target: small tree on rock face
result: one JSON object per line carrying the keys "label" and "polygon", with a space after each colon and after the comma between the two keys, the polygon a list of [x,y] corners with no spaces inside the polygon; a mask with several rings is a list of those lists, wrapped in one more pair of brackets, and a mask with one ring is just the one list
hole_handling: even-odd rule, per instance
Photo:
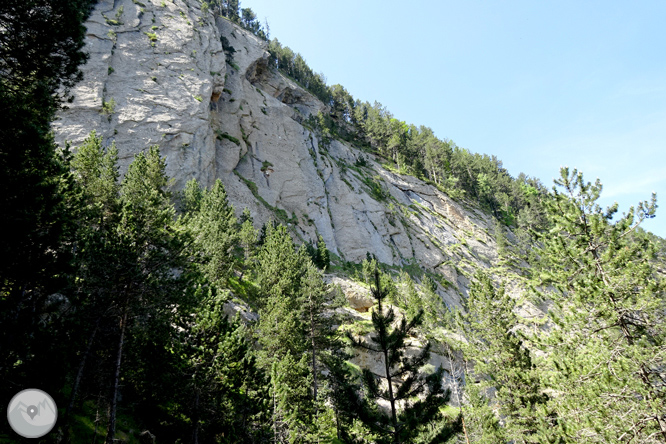
{"label": "small tree on rock face", "polygon": [[322,270],[326,270],[330,264],[330,253],[326,246],[326,244],[321,235],[318,235],[318,240],[316,246],[311,243],[305,244],[306,251],[315,265]]}
{"label": "small tree on rock face", "polygon": [[[397,327],[392,326],[396,320],[396,314],[393,308],[386,309],[384,305],[387,294],[382,287],[379,270],[374,270],[374,285],[371,289],[373,297],[377,300],[377,307],[371,315],[375,333],[368,342],[354,338],[350,333],[349,338],[355,346],[382,355],[384,367],[381,377],[374,374],[366,368],[363,372],[363,380],[366,390],[368,406],[362,415],[363,420],[369,428],[380,436],[379,443],[411,443],[420,438],[427,438],[427,443],[445,442],[457,433],[457,422],[444,420],[439,409],[449,401],[450,392],[442,387],[443,368],[426,377],[418,370],[427,363],[430,353],[430,344],[426,344],[416,356],[406,356],[407,340],[421,322],[423,315],[422,310],[409,322],[403,317]],[[368,403],[379,399],[387,401],[390,407],[390,411],[387,415]]]}

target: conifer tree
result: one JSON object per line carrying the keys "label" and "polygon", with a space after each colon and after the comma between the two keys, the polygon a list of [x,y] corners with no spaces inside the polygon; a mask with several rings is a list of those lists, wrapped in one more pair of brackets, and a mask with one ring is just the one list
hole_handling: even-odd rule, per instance
{"label": "conifer tree", "polygon": [[137,155],[119,186],[115,183],[117,177],[116,152],[113,146],[104,154],[99,138],[92,134],[74,160],[75,178],[86,188],[82,198],[87,225],[82,229],[77,242],[78,276],[76,280],[76,290],[83,298],[80,321],[89,325],[86,344],[77,373],[72,401],[92,345],[96,341],[95,332],[103,325],[105,329],[106,348],[102,354],[107,369],[109,413],[107,443],[115,440],[117,410],[123,367],[137,332],[149,336],[160,331],[162,325],[168,325],[173,312],[169,308],[181,300],[188,276],[173,273],[184,266],[183,248],[187,238],[175,228],[175,211],[166,188],[165,162],[160,157],[158,147],[151,147],[148,152]]}
{"label": "conifer tree", "polygon": [[[350,373],[346,369],[344,361],[350,357],[346,351],[340,336],[335,330],[335,325],[342,323],[335,311],[341,305],[341,301],[336,298],[335,293],[328,290],[321,273],[309,260],[301,282],[301,296],[303,303],[303,321],[307,327],[308,344],[311,361],[313,399],[315,411],[315,432],[320,436],[328,435],[335,429],[340,436],[350,423],[346,420],[355,416],[356,408],[341,414],[340,410],[350,406],[343,398],[342,392],[348,393],[352,385]],[[334,415],[329,415],[331,403],[333,405]]]}
{"label": "conifer tree", "polygon": [[252,218],[249,209],[245,208],[239,221],[240,223],[240,227],[238,233],[238,237],[243,256],[240,279],[242,279],[243,275],[247,268],[251,266],[255,256],[255,251],[258,238],[257,230],[254,227]]}
{"label": "conifer tree", "polygon": [[[201,258],[202,270],[209,282],[221,287],[232,272],[235,260],[234,254],[238,239],[237,221],[234,214],[234,208],[228,201],[226,192],[221,181],[217,178],[211,190],[202,190],[200,197],[196,189],[196,184],[192,185],[191,189],[186,189],[186,204],[191,207],[199,207],[192,218],[191,227],[194,237],[194,247]],[[200,203],[196,204],[198,198]]]}
{"label": "conifer tree", "polygon": [[307,326],[308,344],[311,360],[311,369],[313,376],[313,398],[317,403],[318,399],[318,374],[321,369],[321,362],[318,356],[331,346],[332,325],[329,317],[325,317],[323,314],[327,300],[327,295],[325,285],[321,276],[315,266],[310,261],[306,266],[305,274],[303,275],[301,289],[303,302],[305,308],[304,313],[305,317],[304,322]]}
{"label": "conifer tree", "polygon": [[199,212],[203,198],[204,192],[197,180],[194,178],[187,182],[185,188],[182,192],[182,210],[185,216],[192,218]]}
{"label": "conifer tree", "polygon": [[109,273],[113,270],[115,258],[109,247],[113,242],[114,232],[119,222],[120,208],[117,158],[117,150],[114,145],[105,149],[102,145],[102,139],[93,131],[79,148],[72,161],[73,176],[80,193],[79,200],[80,204],[79,227],[76,238],[76,254],[74,264],[76,271],[68,292],[72,302],[77,308],[76,318],[72,320],[74,338],[85,338],[85,342],[74,341],[72,346],[83,351],[75,364],[76,373],[64,418],[66,422],[79,392],[83,377],[101,331],[109,329],[108,313],[114,304],[113,287],[108,285]]}
{"label": "conifer tree", "polygon": [[314,264],[320,269],[325,270],[330,264],[330,253],[326,246],[322,236],[319,233],[318,238],[316,245],[309,243],[305,244],[306,251],[309,256]]}
{"label": "conifer tree", "polygon": [[[400,288],[399,289],[397,298],[400,306],[405,310],[408,317],[413,318],[418,315],[419,311],[424,311],[424,319],[426,318],[423,301],[417,291],[416,286],[410,275],[404,271],[401,271],[399,277]],[[432,307],[428,307],[429,312]]]}
{"label": "conifer tree", "polygon": [[396,315],[394,308],[385,308],[387,293],[382,287],[379,270],[375,268],[371,292],[377,303],[377,308],[372,313],[374,333],[370,338],[370,342],[355,338],[349,333],[349,338],[356,347],[381,355],[384,368],[381,375],[376,375],[366,368],[363,372],[363,379],[368,403],[380,399],[388,402],[390,410],[387,415],[376,407],[368,406],[361,417],[368,427],[379,435],[379,442],[397,444],[414,442],[418,438],[427,438],[426,442],[435,443],[446,442],[456,434],[458,426],[456,421],[443,420],[440,408],[449,401],[450,391],[444,389],[442,384],[443,372],[442,368],[427,376],[419,372],[429,359],[430,347],[428,342],[416,356],[406,356],[407,340],[421,322],[423,315],[422,310],[409,322],[403,317],[395,327]]}
{"label": "conifer tree", "polygon": [[173,270],[183,266],[183,237],[178,235],[175,228],[175,210],[166,189],[168,180],[165,171],[165,161],[161,158],[157,147],[153,146],[145,153],[138,154],[128,169],[120,188],[120,216],[111,241],[113,245],[106,244],[113,256],[108,262],[112,267],[108,285],[113,285],[115,296],[114,310],[118,323],[118,338],[116,354],[113,365],[112,389],[110,394],[109,425],[106,441],[110,444],[114,440],[123,356],[126,343],[131,337],[132,327],[141,327],[136,321],[146,310],[151,313],[150,319],[154,322],[164,316],[171,316],[166,308],[177,301],[182,294],[183,280],[173,274]]}
{"label": "conifer tree", "polygon": [[330,264],[330,253],[326,246],[326,244],[321,234],[318,235],[317,250],[317,261],[315,264],[320,268],[326,270]]}
{"label": "conifer tree", "polygon": [[190,419],[193,443],[216,441],[225,443],[246,442],[258,442],[267,437],[268,423],[265,413],[268,409],[268,382],[265,374],[258,368],[252,347],[246,338],[246,329],[237,319],[229,321],[223,309],[224,302],[227,298],[218,294],[210,287],[207,296],[198,295],[199,302],[193,314],[188,311],[179,314],[176,325],[180,328],[171,345],[171,353],[182,358],[180,365],[182,378],[186,383],[184,396],[188,399],[183,404],[188,406],[183,413]]}
{"label": "conifer tree", "polygon": [[261,347],[260,354],[260,364],[271,376],[271,389],[273,417],[273,428],[277,442],[297,442],[310,434],[314,412],[314,403],[312,393],[312,376],[309,364],[307,325],[305,321],[304,306],[300,290],[302,277],[305,271],[304,267],[307,258],[303,249],[297,250],[285,227],[270,223],[266,226],[264,243],[257,253],[256,273],[260,288],[261,300],[260,319],[257,327],[258,341]]}
{"label": "conifer tree", "polygon": [[[468,427],[476,442],[485,443],[507,442],[524,443],[538,442],[536,435],[540,425],[535,413],[547,400],[540,387],[538,370],[532,359],[518,328],[520,319],[514,312],[517,303],[500,287],[496,289],[487,274],[479,272],[465,303],[465,315],[458,315],[457,322],[466,339],[462,347],[465,360],[474,364],[474,375],[468,375],[467,392],[471,401],[468,410]],[[500,417],[504,423],[502,427],[498,427]],[[489,397],[483,394],[494,393]]]}
{"label": "conifer tree", "polygon": [[424,274],[422,277],[421,286],[422,294],[421,298],[423,307],[427,307],[424,317],[424,322],[428,328],[443,324],[446,325],[446,320],[450,313],[440,295],[436,293],[437,285],[433,279]]}
{"label": "conifer tree", "polygon": [[662,281],[656,275],[653,264],[654,246],[650,239],[636,228],[641,221],[655,215],[656,197],[652,196],[652,203],[642,202],[615,220],[618,208],[617,203],[603,211],[597,203],[603,186],[598,179],[594,184],[584,181],[582,173],[564,167],[553,191],[553,199],[546,203],[553,229],[539,237],[542,243],[539,288],[550,288],[540,296],[554,303],[548,314],[554,327],[541,337],[540,346],[549,358],[541,379],[553,395],[547,406],[556,414],[548,418],[559,439],[568,442],[666,442],[666,386],[662,375],[666,359],[666,327],[663,314],[666,308]]}

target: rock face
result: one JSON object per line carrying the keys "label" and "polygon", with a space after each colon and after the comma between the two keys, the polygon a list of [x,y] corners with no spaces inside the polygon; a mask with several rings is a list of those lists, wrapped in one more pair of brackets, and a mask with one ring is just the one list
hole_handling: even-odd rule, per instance
{"label": "rock face", "polygon": [[[158,144],[177,189],[193,177],[209,187],[217,177],[222,180],[238,213],[248,206],[258,226],[272,218],[288,224],[294,236],[302,241],[315,240],[320,233],[330,250],[344,260],[359,262],[369,253],[389,265],[418,265],[422,269],[442,276],[440,292],[450,306],[467,292],[468,278],[474,268],[489,266],[497,260],[495,241],[489,234],[492,224],[487,214],[453,200],[434,187],[412,177],[396,175],[382,167],[374,157],[336,139],[325,145],[307,123],[309,117],[328,107],[271,66],[265,42],[223,18],[216,18],[198,2],[179,0],[100,0],[86,25],[89,62],[83,67],[84,79],[73,91],[74,100],[54,124],[57,141],[78,144],[94,129],[107,144],[116,143],[123,171],[136,153]],[[368,302],[356,297],[353,302],[361,308]],[[370,186],[384,190],[377,195]]]}
{"label": "rock face", "polygon": [[168,173],[180,187],[192,176],[210,184],[216,175],[215,162],[216,141],[211,122],[211,98],[222,93],[227,68],[218,29],[212,17],[201,13],[198,2],[147,0],[100,0],[87,22],[86,50],[91,57],[82,68],[84,79],[73,92],[74,100],[53,125],[59,142],[70,140],[76,147],[93,129],[104,138],[105,143],[115,142],[119,150],[121,168],[126,168],[136,154],[152,145],[159,145],[162,153],[167,159]]}
{"label": "rock face", "polygon": [[325,281],[330,285],[339,287],[346,298],[350,307],[359,312],[365,313],[373,306],[375,302],[370,293],[369,289],[365,288],[359,284],[355,282],[342,278],[330,274]]}

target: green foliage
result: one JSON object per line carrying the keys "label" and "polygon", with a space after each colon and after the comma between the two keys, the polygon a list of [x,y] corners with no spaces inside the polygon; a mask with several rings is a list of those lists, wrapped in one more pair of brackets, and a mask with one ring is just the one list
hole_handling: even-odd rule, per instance
{"label": "green foliage", "polygon": [[300,54],[296,54],[288,47],[283,47],[277,39],[270,40],[268,49],[272,57],[272,61],[278,69],[298,82],[306,89],[311,92],[324,103],[330,103],[331,95],[323,75],[315,73],[310,68]]}
{"label": "green foliage", "polygon": [[381,177],[377,175],[376,176],[370,177],[363,176],[361,179],[364,184],[368,187],[368,193],[371,197],[379,202],[384,202],[390,198],[390,194],[381,183]]}
{"label": "green foliage", "polygon": [[308,242],[305,246],[306,251],[313,263],[319,268],[323,270],[326,270],[330,264],[330,253],[327,248],[322,236],[318,234],[318,240],[316,246]]}
{"label": "green foliage", "polygon": [[153,32],[144,32],[149,39],[151,46],[155,46],[156,43],[158,39],[157,34]]}
{"label": "green foliage", "polygon": [[186,190],[186,206],[191,209],[189,226],[194,238],[193,247],[196,253],[198,262],[201,266],[201,270],[209,282],[223,288],[227,278],[231,275],[235,260],[234,252],[238,241],[238,230],[233,206],[229,204],[226,192],[219,178],[210,190],[197,191],[198,183],[190,181]]}
{"label": "green foliage", "polygon": [[553,327],[548,334],[537,336],[535,340],[547,357],[541,377],[543,385],[554,394],[547,405],[555,414],[548,417],[552,424],[551,434],[567,442],[582,440],[589,442],[616,442],[623,439],[639,442],[666,442],[666,392],[662,377],[666,353],[663,345],[666,335],[663,313],[666,308],[662,281],[656,277],[653,261],[654,245],[647,236],[635,229],[644,218],[653,217],[656,209],[656,196],[650,203],[642,202],[615,220],[618,209],[617,203],[603,211],[597,203],[602,187],[598,179],[594,184],[584,181],[582,173],[564,167],[553,191],[553,199],[547,203],[548,215],[552,222],[552,229],[540,237],[543,247],[540,256],[538,288],[549,288],[553,290],[539,294],[541,298],[548,298],[554,304],[548,314]]}
{"label": "green foliage", "polygon": [[239,146],[240,146],[240,140],[232,136],[225,132],[223,133],[219,131],[216,131],[218,141],[219,140],[221,140],[226,139],[234,143]]}
{"label": "green foliage", "polygon": [[115,113],[115,109],[116,103],[113,97],[109,100],[103,100],[102,103],[102,108],[101,113],[110,117]]}
{"label": "green foliage", "polygon": [[[62,324],[56,315],[64,300],[49,296],[62,290],[71,272],[72,242],[75,234],[77,213],[76,190],[69,172],[69,151],[58,149],[51,133],[51,121],[72,87],[81,77],[79,66],[87,57],[83,50],[85,31],[83,23],[89,13],[90,1],[9,0],[0,2],[0,99],[2,109],[0,134],[0,223],[7,234],[0,241],[0,363],[0,378],[3,382],[0,392],[5,399],[40,378],[37,374],[51,362],[71,357],[60,338]],[[44,389],[57,394],[66,370],[53,367],[52,376],[41,379]],[[0,432],[9,431],[6,425],[1,425]]]}
{"label": "green foliage", "polygon": [[356,159],[355,162],[355,166],[361,168],[367,167],[370,165],[369,164],[366,159],[361,153]]}
{"label": "green foliage", "polygon": [[321,112],[318,112],[317,115],[310,115],[307,120],[306,125],[314,130],[317,134],[319,138],[319,145],[321,149],[327,150],[330,146],[332,138],[331,130],[332,126],[331,124],[330,117],[326,116]]}
{"label": "green foliage", "polygon": [[[404,310],[409,318],[414,318],[422,310],[425,318],[425,311],[426,307],[417,291],[415,283],[407,273],[401,270],[399,277],[399,290],[396,295],[396,304]],[[427,307],[428,311],[430,311],[432,307]]]}
{"label": "green foliage", "polygon": [[502,226],[498,220],[495,223],[494,232],[498,256],[502,257],[507,254],[507,239]]}
{"label": "green foliage", "polygon": [[[188,274],[174,275],[173,270],[183,268],[186,264],[183,252],[187,236],[178,235],[175,226],[175,211],[166,188],[165,164],[156,146],[136,156],[121,183],[117,184],[116,152],[114,147],[104,153],[100,140],[93,134],[79,150],[73,162],[74,176],[83,192],[82,201],[85,206],[78,235],[77,273],[73,289],[73,300],[78,307],[77,318],[87,343],[81,345],[86,351],[77,363],[81,376],[86,368],[86,360],[94,358],[89,352],[95,347],[107,358],[94,364],[110,367],[99,375],[106,386],[110,387],[107,441],[115,437],[120,375],[127,367],[138,373],[147,363],[131,359],[132,353],[137,351],[127,345],[148,337],[154,343],[164,343],[163,326],[168,326],[173,313],[168,308],[183,301],[183,293],[188,284]],[[80,386],[75,385],[71,397],[73,403]],[[124,385],[131,385],[141,380],[125,379]],[[103,345],[97,342],[102,335],[107,339]]]}
{"label": "green foliage", "polygon": [[[511,177],[496,157],[471,153],[467,150],[457,147],[452,141],[438,139],[430,128],[411,125],[397,119],[378,102],[373,105],[355,100],[341,85],[327,86],[323,74],[315,74],[300,55],[273,39],[268,45],[275,68],[296,81],[331,108],[330,114],[309,117],[307,124],[319,134],[321,146],[326,148],[333,136],[362,145],[396,165],[395,171],[401,174],[409,174],[430,181],[452,197],[458,199],[471,198],[477,201],[504,224],[539,229],[545,228],[543,200],[547,193],[539,181],[521,174],[516,178]],[[368,166],[363,156],[357,159],[357,167]],[[380,190],[368,184],[375,192]],[[386,169],[393,169],[392,165],[386,165]]]}
{"label": "green foliage", "polygon": [[215,439],[228,443],[235,442],[253,442],[268,436],[266,412],[268,408],[268,394],[266,376],[257,366],[251,344],[247,340],[248,330],[236,320],[229,322],[224,312],[224,298],[211,292],[198,303],[194,313],[181,314],[177,320],[178,332],[171,345],[171,352],[180,358],[179,368],[187,384],[178,388],[177,394],[183,398],[181,414],[188,418],[194,436],[204,442]]}
{"label": "green foliage", "polygon": [[[357,347],[381,355],[384,368],[381,375],[386,384],[380,386],[380,377],[374,374],[368,369],[363,369],[363,380],[366,392],[365,407],[360,417],[369,429],[378,435],[377,443],[402,443],[413,442],[419,438],[424,442],[445,442],[456,435],[459,422],[443,419],[440,408],[448,402],[450,392],[442,387],[443,367],[426,377],[418,370],[427,363],[430,353],[430,343],[426,344],[415,356],[405,356],[408,338],[422,321],[423,313],[421,309],[409,323],[404,317],[394,326],[397,320],[394,308],[385,309],[383,305],[388,295],[381,285],[380,274],[375,266],[371,292],[377,303],[377,308],[372,313],[374,333],[370,338],[370,342],[348,335],[348,339]],[[389,401],[390,413],[384,413],[371,403],[378,399]]]}
{"label": "green foliage", "polygon": [[265,159],[262,163],[261,171],[264,172],[268,169],[274,165],[270,162],[266,160]]}
{"label": "green foliage", "polygon": [[[340,332],[336,311],[340,303],[317,268],[328,270],[331,255],[322,239],[298,249],[284,226],[269,224],[260,240],[248,209],[237,221],[220,180],[207,191],[192,179],[179,197],[180,217],[176,213],[159,150],[155,146],[136,156],[120,182],[117,149],[92,132],[72,158],[67,149],[58,152],[50,134],[50,121],[78,77],[89,1],[75,0],[52,2],[7,0],[0,5],[0,101],[5,111],[0,132],[1,221],[11,235],[3,237],[0,264],[0,375],[6,396],[38,379],[63,408],[59,426],[64,441],[81,441],[106,434],[106,441],[138,442],[134,430],[152,430],[162,442],[335,442],[416,443],[443,442],[458,431],[458,420],[443,414],[449,393],[442,388],[443,370],[426,366],[429,344],[413,357],[405,352],[422,321],[429,332],[444,325],[449,315],[429,275],[416,284],[420,269],[401,273],[398,287],[371,256],[360,265],[335,260],[367,278],[377,302],[372,321],[370,341],[349,337],[356,346],[382,355],[385,365],[383,378],[363,371],[364,396],[359,396],[358,369],[349,364]],[[325,150],[333,138],[343,139],[387,160],[392,171],[418,176],[455,197],[473,199],[496,217],[495,236],[500,254],[507,250],[504,225],[519,227],[512,253],[530,255],[540,268],[534,287],[539,299],[553,301],[547,326],[527,336],[514,300],[482,274],[473,285],[458,324],[468,343],[462,349],[464,359],[473,365],[462,410],[472,442],[666,442],[666,394],[663,383],[665,298],[655,264],[666,256],[663,241],[635,227],[656,210],[654,199],[616,218],[617,205],[603,212],[596,204],[602,185],[585,183],[581,175],[564,169],[553,196],[536,180],[524,175],[512,178],[495,157],[479,155],[435,137],[432,130],[398,120],[381,105],[357,102],[341,85],[327,86],[323,75],[314,73],[300,56],[274,40],[268,44],[274,65],[330,106],[330,114],[319,114],[308,121]],[[268,40],[268,26],[262,27],[253,11],[234,0],[214,0],[201,5]],[[358,172],[374,200],[391,199],[378,176],[368,177],[369,160],[362,154],[353,165],[338,165]],[[257,323],[226,319],[225,309],[246,310],[238,297],[260,308]],[[242,178],[254,195],[287,223],[297,219],[261,200],[256,184]],[[111,120],[117,102],[104,98],[101,112]],[[224,37],[221,41],[231,67],[235,50]],[[388,300],[403,308],[411,322],[398,317]],[[122,5],[107,23],[121,25]],[[388,416],[374,401],[381,398],[389,402]],[[240,140],[219,131],[217,137],[240,145]],[[146,34],[153,46],[158,39],[155,26]],[[44,375],[42,370],[53,362],[66,362]],[[530,236],[540,236],[538,247],[532,247]],[[262,172],[273,165],[264,160]]]}
{"label": "green foliage", "polygon": [[[515,313],[516,303],[501,287],[496,289],[487,274],[478,273],[465,305],[465,314],[458,313],[457,324],[467,340],[462,346],[464,359],[474,364],[474,376],[468,374],[467,378],[479,381],[466,387],[471,402],[468,411],[468,430],[475,442],[488,443],[515,441],[527,443],[540,442],[537,436],[539,429],[545,425],[536,416],[536,410],[544,408],[547,398],[540,384],[538,371],[519,331],[521,321]],[[490,399],[486,394],[493,390],[495,395]],[[504,426],[499,427],[500,417]]]}

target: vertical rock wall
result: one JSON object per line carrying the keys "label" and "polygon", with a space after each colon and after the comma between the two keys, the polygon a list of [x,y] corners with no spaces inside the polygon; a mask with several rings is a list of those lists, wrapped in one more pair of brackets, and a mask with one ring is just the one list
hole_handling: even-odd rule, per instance
{"label": "vertical rock wall", "polygon": [[74,100],[53,125],[59,142],[69,141],[78,145],[93,129],[104,138],[105,143],[115,142],[119,150],[121,168],[125,169],[135,154],[156,143],[167,158],[168,174],[176,180],[176,186],[183,186],[185,181],[196,176],[209,185],[215,176],[215,137],[210,124],[210,96],[222,93],[226,66],[218,29],[211,14],[202,14],[199,2],[176,0],[99,0],[87,24],[86,49],[91,57],[82,68],[84,79],[73,91]]}
{"label": "vertical rock wall", "polygon": [[[196,0],[100,0],[87,24],[87,49],[91,57],[83,68],[84,80],[73,90],[74,100],[54,124],[58,142],[70,141],[76,146],[94,129],[109,144],[115,141],[120,153],[122,171],[137,153],[156,143],[167,160],[167,171],[179,189],[193,176],[209,187],[215,178],[221,178],[238,213],[248,206],[258,226],[272,218],[290,225],[293,234],[302,241],[312,241],[321,233],[329,249],[346,260],[360,261],[370,252],[382,262],[395,265],[413,265],[443,275],[451,285],[444,292],[450,303],[456,303],[460,293],[465,294],[468,276],[476,266],[487,267],[497,259],[489,216],[452,200],[437,189],[414,178],[390,173],[371,155],[336,139],[324,146],[307,123],[310,116],[329,111],[326,105],[272,68],[264,41],[223,18],[216,18]],[[368,166],[356,164],[362,155]],[[372,190],[372,184],[382,190],[381,196]]]}

